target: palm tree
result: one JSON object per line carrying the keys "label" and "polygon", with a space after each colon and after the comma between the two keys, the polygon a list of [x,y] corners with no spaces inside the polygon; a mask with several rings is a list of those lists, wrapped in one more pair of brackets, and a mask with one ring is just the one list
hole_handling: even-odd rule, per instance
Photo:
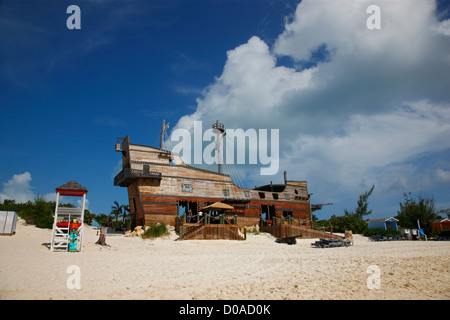
{"label": "palm tree", "polygon": [[127,217],[128,217],[130,213],[130,209],[129,205],[124,205],[123,208],[122,223],[123,224],[125,224],[125,221]]}
{"label": "palm tree", "polygon": [[114,201],[114,205],[111,207],[111,211],[110,214],[115,215],[116,222],[116,226],[117,224],[119,215],[122,215],[122,211],[124,206],[119,204],[117,201]]}

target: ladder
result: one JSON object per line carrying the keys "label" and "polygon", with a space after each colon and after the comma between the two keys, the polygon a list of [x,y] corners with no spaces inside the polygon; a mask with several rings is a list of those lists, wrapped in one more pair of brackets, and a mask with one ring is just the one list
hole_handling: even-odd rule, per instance
{"label": "ladder", "polygon": [[[70,223],[74,218],[81,224],[78,230],[77,247],[77,251],[81,251],[82,246],[83,232],[83,222],[84,216],[82,208],[59,207],[57,202],[57,206],[55,210],[54,225],[53,223],[51,246],[51,251],[61,250],[64,251],[69,251],[69,245],[70,241],[69,237],[70,233]],[[60,226],[56,225],[60,222],[67,222],[67,226]]]}

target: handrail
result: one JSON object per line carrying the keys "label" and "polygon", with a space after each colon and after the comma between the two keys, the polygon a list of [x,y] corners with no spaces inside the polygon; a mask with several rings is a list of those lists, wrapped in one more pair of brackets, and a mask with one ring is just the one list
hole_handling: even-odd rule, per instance
{"label": "handrail", "polygon": [[156,178],[160,179],[162,175],[161,172],[154,172],[147,170],[141,170],[129,168],[123,168],[123,170],[117,174],[115,178],[114,179],[114,185],[120,185],[122,181],[123,180],[129,178],[135,179],[140,178]]}

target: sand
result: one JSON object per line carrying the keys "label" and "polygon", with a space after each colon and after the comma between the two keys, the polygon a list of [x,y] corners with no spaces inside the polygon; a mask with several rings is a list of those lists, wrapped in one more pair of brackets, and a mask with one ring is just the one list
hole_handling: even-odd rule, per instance
{"label": "sand", "polygon": [[[98,238],[97,229],[86,226],[82,253],[54,252],[49,251],[51,231],[27,225],[20,219],[15,236],[0,236],[0,299],[144,299],[233,300],[238,299],[249,300],[360,299],[450,299],[450,242],[418,241],[369,242],[366,237],[354,235],[354,245],[350,247],[328,248],[323,249],[310,247],[314,239],[299,239],[296,245],[278,244],[270,234],[247,235],[247,241],[215,240],[196,240],[174,241],[179,237],[174,233],[164,239],[146,240],[136,237],[130,238],[119,235],[107,235],[106,242],[111,247],[103,247],[95,244]],[[369,266],[379,267],[379,288],[376,288],[375,273],[367,273]],[[76,288],[74,269],[79,271],[80,289]]]}

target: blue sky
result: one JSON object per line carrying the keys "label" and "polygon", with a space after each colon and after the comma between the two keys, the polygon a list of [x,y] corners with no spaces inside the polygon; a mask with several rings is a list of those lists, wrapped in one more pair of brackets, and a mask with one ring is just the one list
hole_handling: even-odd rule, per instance
{"label": "blue sky", "polygon": [[[359,195],[375,183],[375,190],[369,202],[374,217],[393,216],[405,191],[433,195],[438,208],[450,208],[450,78],[450,39],[449,6],[443,1],[379,1],[381,24],[380,30],[371,30],[366,27],[368,1],[274,1],[264,0],[222,1],[183,0],[169,1],[81,1],[34,1],[1,1],[0,6],[0,136],[2,147],[0,153],[0,199],[32,200],[37,193],[51,198],[58,186],[73,179],[88,189],[89,209],[95,213],[109,213],[113,201],[127,202],[126,189],[113,186],[113,178],[119,169],[121,154],[113,152],[117,137],[130,135],[132,143],[158,146],[162,119],[170,123],[169,135],[176,128],[192,129],[193,120],[202,120],[205,126],[219,119],[229,128],[280,129],[280,170],[275,176],[260,176],[258,166],[242,166],[237,169],[244,185],[251,188],[257,185],[282,182],[284,169],[291,180],[307,180],[313,203],[334,202],[317,214],[326,219],[332,214],[343,214],[343,208],[354,209]],[[69,30],[66,26],[67,6],[77,4],[81,10],[81,30]]]}

